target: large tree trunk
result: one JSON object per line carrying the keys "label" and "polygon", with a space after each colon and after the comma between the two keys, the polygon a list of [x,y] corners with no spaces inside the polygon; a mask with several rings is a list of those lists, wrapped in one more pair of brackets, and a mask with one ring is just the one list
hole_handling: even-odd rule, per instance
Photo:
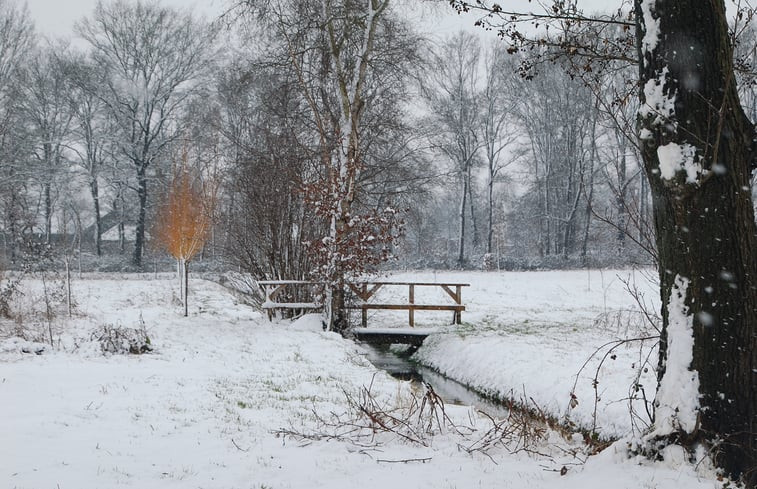
{"label": "large tree trunk", "polygon": [[691,447],[702,441],[713,448],[718,464],[732,476],[743,477],[752,488],[757,484],[757,301],[756,231],[750,192],[750,170],[753,127],[742,111],[736,90],[723,0],[636,0],[639,37],[642,109],[639,116],[643,159],[652,191],[659,260],[663,322],[660,350],[660,370],[653,438],[675,441]]}

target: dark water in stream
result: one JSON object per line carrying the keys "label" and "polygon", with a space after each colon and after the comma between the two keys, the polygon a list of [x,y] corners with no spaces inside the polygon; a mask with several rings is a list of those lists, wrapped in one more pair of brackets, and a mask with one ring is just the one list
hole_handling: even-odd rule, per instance
{"label": "dark water in stream", "polygon": [[368,352],[367,358],[376,367],[386,371],[395,378],[417,382],[425,382],[431,385],[434,391],[448,404],[469,405],[494,417],[503,417],[507,416],[507,410],[503,405],[487,399],[468,387],[437,372],[412,361],[405,355],[396,353],[385,346],[361,344]]}

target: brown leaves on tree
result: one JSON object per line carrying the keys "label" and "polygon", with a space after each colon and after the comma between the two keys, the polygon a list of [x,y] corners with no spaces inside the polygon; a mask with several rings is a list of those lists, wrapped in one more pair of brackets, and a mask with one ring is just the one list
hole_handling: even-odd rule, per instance
{"label": "brown leaves on tree", "polygon": [[203,185],[200,179],[193,176],[187,167],[185,154],[183,158],[185,163],[177,171],[162,203],[158,209],[153,228],[153,235],[158,245],[178,260],[188,261],[202,249],[208,237],[211,226],[213,205],[215,199],[214,192],[210,191],[207,185]]}
{"label": "brown leaves on tree", "polygon": [[345,276],[354,277],[375,271],[378,265],[392,258],[392,249],[404,230],[404,223],[398,214],[398,210],[389,205],[381,209],[366,209],[362,212],[339,212],[340,196],[330,194],[328,189],[338,187],[334,185],[328,186],[321,182],[304,186],[304,194],[307,205],[313,210],[315,215],[329,222],[335,215],[343,219],[336,233],[336,243],[329,235],[322,239],[303,243],[307,248],[316,267],[313,274],[317,279],[332,282],[335,277],[330,276],[329,265],[336,262],[338,268]]}

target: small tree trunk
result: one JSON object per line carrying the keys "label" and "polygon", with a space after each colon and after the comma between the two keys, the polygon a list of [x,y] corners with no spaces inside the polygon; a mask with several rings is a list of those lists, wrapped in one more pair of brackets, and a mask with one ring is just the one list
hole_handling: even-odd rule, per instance
{"label": "small tree trunk", "polygon": [[459,213],[458,245],[457,265],[461,267],[465,264],[465,224],[466,200],[468,193],[468,180],[464,171],[462,177],[463,179],[463,188],[461,194]]}
{"label": "small tree trunk", "polygon": [[184,271],[182,261],[180,258],[176,258],[177,274],[177,278],[179,282],[180,299],[183,305],[184,276]]}
{"label": "small tree trunk", "polygon": [[489,166],[488,197],[488,214],[487,218],[488,222],[487,243],[487,253],[490,254],[492,253],[493,225],[493,207],[494,201],[493,197],[494,179],[493,162],[490,161]]}
{"label": "small tree trunk", "polygon": [[474,252],[478,247],[480,240],[479,234],[478,225],[475,213],[475,204],[473,196],[473,188],[471,174],[471,165],[468,168],[468,185],[470,216],[471,221],[472,241],[472,245]]}
{"label": "small tree trunk", "polygon": [[66,287],[66,300],[68,316],[69,318],[72,317],[72,300],[71,281],[70,262],[70,258],[67,252],[65,258]]}
{"label": "small tree trunk", "polygon": [[90,182],[90,190],[93,200],[94,224],[94,235],[95,251],[97,256],[102,256],[102,228],[100,210],[99,191],[96,178],[93,178]]}
{"label": "small tree trunk", "polygon": [[136,267],[141,268],[142,264],[143,251],[145,239],[146,219],[147,195],[147,186],[146,165],[142,164],[138,169],[138,186],[137,190],[139,203],[138,220],[137,218],[135,237],[135,245],[133,257],[133,263]]}
{"label": "small tree trunk", "polygon": [[184,260],[181,260],[182,264],[182,273],[183,277],[182,282],[182,290],[183,310],[183,314],[186,318],[188,315],[188,279],[189,275],[188,266],[188,261]]}
{"label": "small tree trunk", "polygon": [[48,245],[51,243],[52,225],[52,205],[51,188],[51,184],[45,182],[43,191],[44,195],[44,201],[45,235],[45,241]]}

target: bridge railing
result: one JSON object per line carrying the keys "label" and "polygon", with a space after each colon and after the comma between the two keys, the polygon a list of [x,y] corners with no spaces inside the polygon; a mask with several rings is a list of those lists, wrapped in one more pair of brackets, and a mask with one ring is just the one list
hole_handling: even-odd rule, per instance
{"label": "bridge railing", "polygon": [[[363,281],[359,282],[350,282],[346,285],[354,294],[357,301],[347,306],[348,308],[361,311],[361,323],[362,327],[367,327],[368,310],[408,310],[408,323],[411,327],[415,325],[415,311],[452,311],[452,324],[460,324],[462,313],[465,309],[462,299],[462,288],[471,285],[466,283],[401,282],[394,281]],[[269,319],[272,319],[274,310],[296,310],[301,311],[322,309],[323,304],[316,302],[281,302],[277,300],[283,290],[290,286],[308,286],[319,285],[318,282],[287,280],[258,281],[259,286],[263,287],[265,294],[265,301],[261,306],[268,314]],[[440,287],[452,301],[444,303],[416,302],[415,292],[417,287]],[[377,292],[384,287],[407,287],[407,302],[372,302]]]}
{"label": "bridge railing", "polygon": [[[466,283],[443,283],[372,281],[365,282],[349,283],[349,287],[360,300],[348,308],[361,310],[361,323],[362,327],[367,327],[367,310],[408,310],[408,323],[412,328],[415,324],[415,311],[453,311],[452,324],[460,324],[462,313],[466,308],[462,301],[462,288],[470,285]],[[385,286],[396,286],[407,287],[407,302],[397,303],[375,303],[370,301],[377,291]],[[453,303],[417,303],[415,299],[415,292],[417,287],[439,287],[452,299]]]}
{"label": "bridge railing", "polygon": [[257,282],[259,286],[263,289],[265,296],[265,300],[261,306],[262,309],[266,311],[269,321],[273,319],[273,315],[276,310],[285,310],[300,311],[317,310],[322,309],[323,305],[318,302],[280,302],[277,300],[285,289],[289,287],[318,285],[318,282],[293,280],[266,280]]}

